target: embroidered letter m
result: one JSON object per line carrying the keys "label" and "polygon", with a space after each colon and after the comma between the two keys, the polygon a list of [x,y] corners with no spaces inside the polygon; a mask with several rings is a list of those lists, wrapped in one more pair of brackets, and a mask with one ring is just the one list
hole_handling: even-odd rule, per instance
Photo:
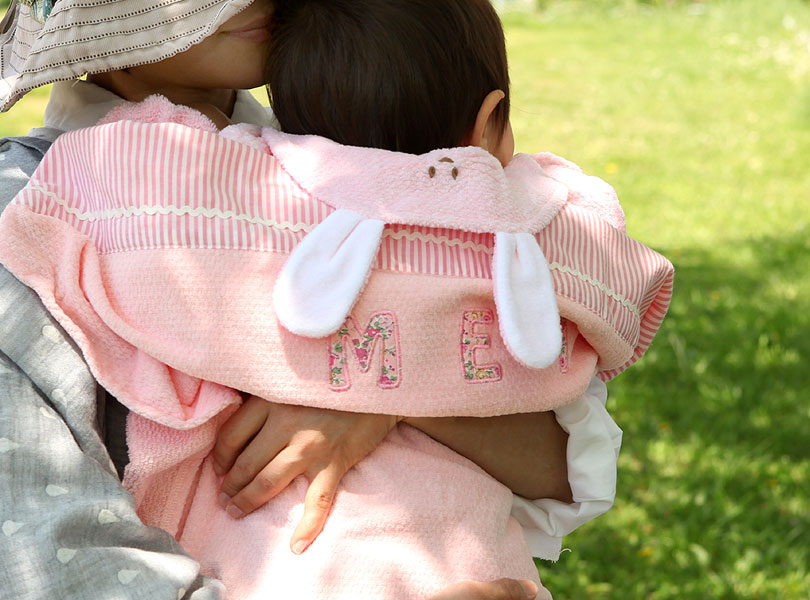
{"label": "embroidered letter m", "polygon": [[372,313],[364,329],[359,328],[357,322],[351,315],[340,329],[329,338],[329,347],[330,389],[334,391],[344,391],[351,388],[351,380],[348,368],[348,354],[352,355],[362,374],[369,371],[376,348],[381,347],[380,374],[376,384],[382,389],[391,389],[400,386],[401,359],[399,349],[399,334],[395,315],[390,311]]}

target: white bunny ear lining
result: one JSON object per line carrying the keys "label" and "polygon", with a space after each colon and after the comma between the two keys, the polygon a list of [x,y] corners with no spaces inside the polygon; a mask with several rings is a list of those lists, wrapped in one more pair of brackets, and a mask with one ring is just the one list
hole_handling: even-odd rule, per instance
{"label": "white bunny ear lining", "polygon": [[343,209],[332,213],[297,245],[285,264],[276,282],[273,298],[276,315],[282,325],[294,334],[316,338],[326,336],[337,331],[347,318],[365,286],[378,251],[385,222],[368,218],[352,211]]}
{"label": "white bunny ear lining", "polygon": [[[291,254],[280,274],[275,287],[273,299],[277,317],[282,325],[294,334],[316,338],[335,333],[346,320],[365,286],[378,251],[385,222],[368,218],[349,210],[341,209],[333,213],[304,238]],[[560,321],[552,279],[547,262],[534,236],[528,233],[496,233],[493,262],[494,295],[504,344],[518,361],[532,368],[544,368],[552,364],[559,356],[562,344]]]}
{"label": "white bunny ear lining", "polygon": [[546,260],[534,235],[527,233],[509,233],[497,232],[495,236],[495,247],[493,259],[494,296],[499,318],[502,338],[510,353],[520,362],[532,368],[545,368],[552,364],[560,354],[562,343],[560,320],[551,274]]}

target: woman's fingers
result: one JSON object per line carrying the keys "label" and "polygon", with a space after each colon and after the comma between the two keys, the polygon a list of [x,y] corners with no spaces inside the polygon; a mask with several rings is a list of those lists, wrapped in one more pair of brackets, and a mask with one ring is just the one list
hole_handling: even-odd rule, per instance
{"label": "woman's fingers", "polygon": [[[239,518],[260,507],[281,492],[298,476],[306,472],[307,468],[307,463],[296,449],[288,447],[281,451],[271,461],[264,461],[255,472],[248,480],[247,475],[252,469],[243,471],[239,470],[239,465],[244,455],[240,456],[239,460],[223,482],[220,502],[231,516]],[[239,488],[231,487],[231,483],[226,480],[233,475],[232,481],[240,482]]]}
{"label": "woman's fingers", "polygon": [[539,589],[534,582],[527,580],[501,579],[496,581],[486,582],[464,582],[449,587],[435,595],[431,596],[428,600],[530,600],[536,597]]}
{"label": "woman's fingers", "polygon": [[217,475],[223,475],[231,469],[244,448],[257,433],[261,431],[267,419],[271,407],[270,403],[256,397],[249,397],[223,425],[218,433],[216,443],[212,452],[214,464],[214,470]]}
{"label": "woman's fingers", "polygon": [[396,416],[352,413],[272,403],[252,396],[228,421],[219,432],[214,454],[217,473],[224,473],[219,501],[234,518],[246,515],[276,496],[300,474],[309,475],[311,483],[306,496],[304,515],[291,539],[291,548],[300,553],[315,539],[322,529],[330,511],[339,482],[346,471],[376,448],[398,421]]}
{"label": "woman's fingers", "polygon": [[292,536],[290,544],[291,550],[296,554],[301,554],[315,539],[319,535],[323,528],[333,503],[338,486],[345,472],[341,465],[330,463],[313,478],[307,491],[305,501],[304,513]]}
{"label": "woman's fingers", "polygon": [[221,493],[220,504],[226,502],[225,496],[234,497],[249,485],[254,485],[249,496],[255,495],[262,486],[267,487],[271,484],[270,477],[276,478],[291,469],[298,469],[295,474],[300,474],[306,470],[307,466],[297,467],[295,463],[304,463],[304,457],[288,450],[284,458],[278,462],[280,454],[288,443],[287,439],[278,435],[273,427],[266,423],[264,427],[259,432],[241,452],[223,479],[220,488]]}

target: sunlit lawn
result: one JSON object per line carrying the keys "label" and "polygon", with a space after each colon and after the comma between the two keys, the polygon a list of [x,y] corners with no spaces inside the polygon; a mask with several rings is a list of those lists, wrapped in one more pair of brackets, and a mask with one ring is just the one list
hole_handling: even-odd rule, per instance
{"label": "sunlit lawn", "polygon": [[[647,358],[611,384],[610,410],[625,431],[617,503],[613,511],[570,536],[559,564],[541,564],[542,577],[558,599],[717,599],[748,598],[802,600],[810,598],[810,140],[810,6],[801,0],[729,0],[653,8],[618,1],[550,2],[544,14],[506,16],[513,83],[513,118],[519,151],[551,150],[569,158],[615,185],[627,211],[629,232],[670,257],[677,269],[676,294],[670,315]],[[32,95],[7,115],[0,116],[0,135],[24,133],[43,111],[43,95]]]}
{"label": "sunlit lawn", "polygon": [[675,8],[610,10],[593,8],[606,3],[553,3],[543,16],[508,16],[517,139],[521,150],[552,149],[614,184],[627,211],[629,232],[669,256],[676,265],[676,294],[669,318],[646,359],[611,384],[610,409],[625,432],[616,509],[568,538],[570,549],[555,566],[541,565],[541,573],[557,598],[579,600],[589,598],[749,598],[810,599],[810,101],[810,5],[800,1],[729,0]]}

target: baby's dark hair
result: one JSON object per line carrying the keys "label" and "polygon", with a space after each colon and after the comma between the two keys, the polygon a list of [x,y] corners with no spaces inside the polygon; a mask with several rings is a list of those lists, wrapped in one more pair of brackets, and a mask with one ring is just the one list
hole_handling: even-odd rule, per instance
{"label": "baby's dark hair", "polygon": [[489,0],[277,0],[268,70],[268,82],[272,105],[283,132],[320,135],[346,145],[372,147],[415,154],[462,145],[473,127],[481,104],[489,92],[500,88],[506,95],[493,112],[494,122],[504,128],[509,116],[509,82],[504,36],[501,23]]}

